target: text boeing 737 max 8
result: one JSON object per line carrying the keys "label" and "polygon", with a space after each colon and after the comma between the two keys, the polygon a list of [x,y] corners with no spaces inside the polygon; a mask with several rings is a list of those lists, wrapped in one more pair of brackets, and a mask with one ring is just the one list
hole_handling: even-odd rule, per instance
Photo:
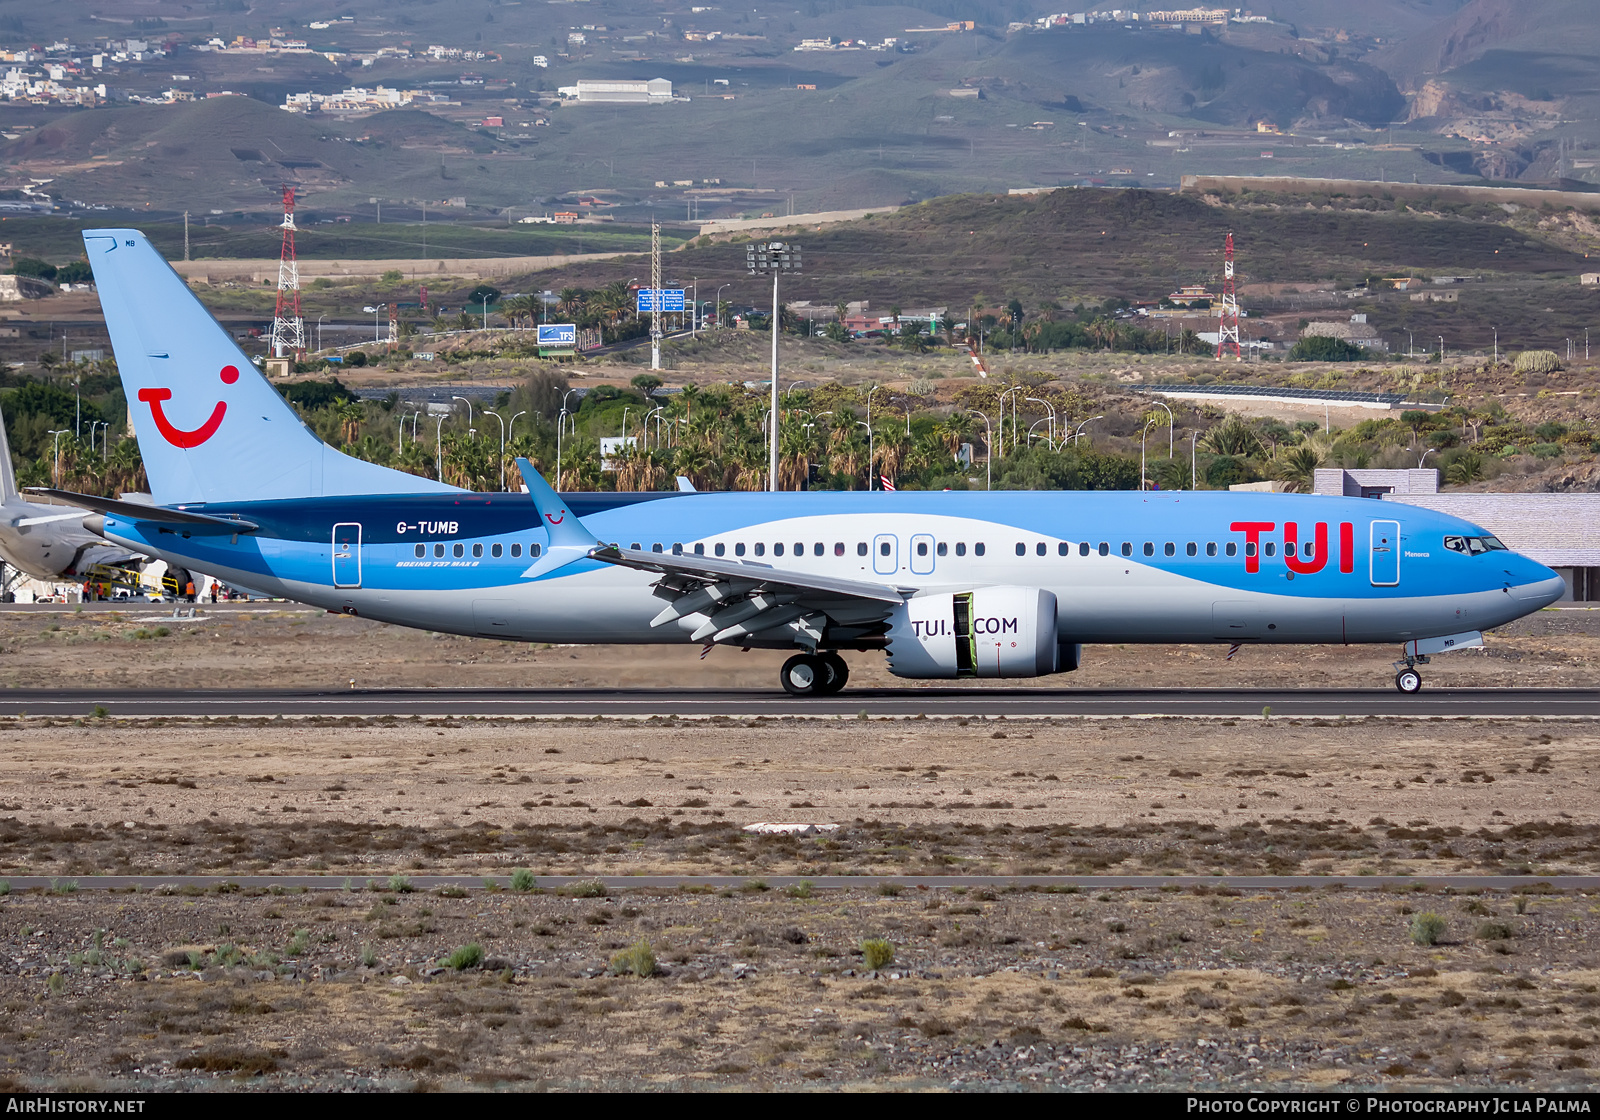
{"label": "text boeing 737 max 8", "polygon": [[527,642],[710,643],[797,650],[780,675],[789,692],[822,695],[844,686],[847,669],[837,650],[885,650],[893,673],[906,678],[1033,677],[1075,669],[1081,643],[1401,643],[1397,683],[1406,692],[1421,687],[1414,663],[1432,653],[1481,644],[1481,633],[1559,599],[1564,583],[1553,571],[1504,547],[1480,527],[1428,510],[1361,499],[1234,493],[929,492],[761,493],[559,496],[522,460],[530,494],[472,493],[344,456],[311,433],[137,230],[88,230],[83,236],[138,434],[155,507],[63,494],[95,511],[90,528],[125,546],[292,599],[395,624]]}

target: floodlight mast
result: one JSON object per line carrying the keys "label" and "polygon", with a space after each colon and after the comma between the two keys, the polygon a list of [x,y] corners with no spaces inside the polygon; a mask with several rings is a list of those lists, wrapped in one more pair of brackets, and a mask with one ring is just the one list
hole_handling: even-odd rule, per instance
{"label": "floodlight mast", "polygon": [[778,467],[779,389],[778,342],[781,323],[781,308],[779,302],[779,273],[785,271],[799,273],[801,269],[801,246],[777,241],[771,242],[751,243],[747,245],[747,267],[750,275],[771,271],[773,279],[772,319],[770,325],[772,340],[771,375],[771,419],[768,432],[769,448],[768,492],[778,491]]}

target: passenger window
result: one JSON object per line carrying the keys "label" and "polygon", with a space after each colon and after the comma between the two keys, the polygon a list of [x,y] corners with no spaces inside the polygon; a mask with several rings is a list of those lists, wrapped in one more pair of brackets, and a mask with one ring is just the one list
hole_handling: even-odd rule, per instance
{"label": "passenger window", "polygon": [[845,546],[843,542],[836,542],[834,546],[834,555],[837,557],[841,557],[845,555]]}
{"label": "passenger window", "polygon": [[1080,543],[1079,552],[1080,556],[1086,557],[1090,555],[1091,549],[1089,542],[1085,541]]}
{"label": "passenger window", "polygon": [[754,546],[754,555],[759,557],[765,555],[765,545],[761,542],[757,542]]}
{"label": "passenger window", "polygon": [[[1168,557],[1174,556],[1176,551],[1174,542],[1166,542],[1164,546],[1164,555]],[[1191,547],[1191,555],[1192,553],[1192,545]]]}
{"label": "passenger window", "polygon": [[1237,542],[1228,542],[1226,545],[1226,555],[1230,557],[1236,556],[1238,551]]}
{"label": "passenger window", "polygon": [[1198,550],[1195,542],[1189,542],[1186,546],[1186,554],[1190,557],[1196,557]]}
{"label": "passenger window", "polygon": [[1098,554],[1103,557],[1109,555],[1109,546],[1108,542],[1100,542],[1098,546]]}
{"label": "passenger window", "polygon": [[885,541],[880,543],[880,555],[886,557],[890,555],[891,551],[891,546],[889,542]]}
{"label": "passenger window", "polygon": [[916,552],[919,557],[926,557],[928,554],[928,547],[926,542],[921,542],[919,541],[916,546]]}
{"label": "passenger window", "polygon": [[460,543],[455,543],[452,548],[452,553],[455,558],[459,558],[463,557],[465,552],[464,545]]}
{"label": "passenger window", "polygon": [[856,550],[858,556],[864,557],[868,555],[868,545],[864,542],[858,542]]}
{"label": "passenger window", "polygon": [[[1291,557],[1296,555],[1296,542],[1285,542],[1285,556]],[[1269,550],[1269,555],[1272,555]]]}
{"label": "passenger window", "polygon": [[714,546],[714,553],[717,557],[721,557],[725,555],[726,549],[725,543],[717,542]]}
{"label": "passenger window", "polygon": [[955,546],[955,552],[958,557],[966,556],[967,548],[965,543],[959,541]]}
{"label": "passenger window", "polygon": [[784,555],[785,551],[785,545],[781,542],[777,542],[773,548],[773,553],[775,557],[780,557]]}
{"label": "passenger window", "polygon": [[1132,542],[1123,542],[1121,548],[1121,554],[1125,557],[1130,557],[1132,554]]}
{"label": "passenger window", "polygon": [[984,543],[980,542],[974,544],[974,555],[980,557],[985,555],[986,547]]}
{"label": "passenger window", "polygon": [[1209,557],[1215,557],[1217,554],[1217,546],[1215,542],[1208,542],[1206,545],[1206,555]]}
{"label": "passenger window", "polygon": [[[1143,552],[1145,556],[1150,557],[1154,555],[1154,546],[1152,542],[1145,542],[1143,546]],[[1124,554],[1127,555],[1126,548]]]}
{"label": "passenger window", "polygon": [[483,555],[483,547],[481,543],[474,543],[472,547],[472,554],[474,558],[481,558]]}
{"label": "passenger window", "polygon": [[1272,557],[1276,555],[1276,546],[1275,542],[1267,542],[1265,545],[1265,555],[1268,557]]}
{"label": "passenger window", "polygon": [[[542,550],[542,546],[536,542],[529,545],[529,556],[533,558],[540,557]],[[514,545],[514,555],[516,547]]]}
{"label": "passenger window", "polygon": [[681,556],[683,553],[683,547],[681,543],[675,542],[672,546],[672,554]]}
{"label": "passenger window", "polygon": [[705,545],[702,543],[696,543],[693,547],[694,554],[697,556],[705,556]]}
{"label": "passenger window", "polygon": [[1015,547],[1016,556],[1026,556],[1026,547],[1024,543],[1018,542]]}
{"label": "passenger window", "polygon": [[1043,542],[1038,542],[1036,546],[1036,554],[1039,556],[1045,556],[1047,553],[1047,545]]}
{"label": "passenger window", "polygon": [[664,551],[662,543],[657,542],[652,544],[651,551],[655,553],[661,553]]}
{"label": "passenger window", "polygon": [[[1253,542],[1247,542],[1245,548],[1245,555],[1248,557],[1254,557],[1257,553],[1257,545]],[[1231,543],[1229,547],[1231,555],[1234,547]]]}
{"label": "passenger window", "polygon": [[442,558],[445,554],[445,547],[442,543],[434,544],[434,558]]}
{"label": "passenger window", "polygon": [[805,548],[803,542],[798,542],[794,545],[793,554],[798,557],[804,556],[805,552]]}
{"label": "passenger window", "polygon": [[742,542],[737,542],[734,547],[735,555],[738,557],[743,557],[746,553],[746,545]]}
{"label": "passenger window", "polygon": [[494,543],[491,547],[491,555],[495,558],[500,558],[503,553],[503,546],[499,543]]}
{"label": "passenger window", "polygon": [[948,545],[944,542],[939,542],[936,546],[936,554],[939,556],[946,556],[948,552]]}
{"label": "passenger window", "polygon": [[825,545],[821,542],[816,542],[814,545],[814,556],[821,557],[825,555]]}
{"label": "passenger window", "polygon": [[426,546],[422,544],[415,545],[415,555],[418,559],[424,557],[426,552]]}
{"label": "passenger window", "polygon": [[1058,555],[1063,556],[1068,556],[1070,553],[1070,545],[1066,542],[1060,542],[1058,545]]}
{"label": "passenger window", "polygon": [[632,549],[636,551],[640,550],[641,544],[635,541],[631,546]]}

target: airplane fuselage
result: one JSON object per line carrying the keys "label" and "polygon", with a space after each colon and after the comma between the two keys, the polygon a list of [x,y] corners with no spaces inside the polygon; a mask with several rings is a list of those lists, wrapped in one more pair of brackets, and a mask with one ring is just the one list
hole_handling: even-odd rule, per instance
{"label": "airplane fuselage", "polygon": [[[666,494],[639,501],[593,495],[581,520],[600,540],[633,548],[892,586],[913,597],[990,586],[1035,586],[1055,594],[1059,638],[1071,642],[1198,642],[1343,643],[1397,642],[1496,627],[1559,598],[1562,582],[1551,570],[1513,552],[1463,542],[1493,540],[1480,528],[1432,511],[1366,499],[1224,493],[1014,492]],[[322,498],[185,507],[246,518],[260,529],[236,535],[106,519],[106,536],[135,548],[285,597],[386,622],[450,632],[541,642],[686,642],[704,616],[651,626],[661,606],[653,574],[585,559],[547,570],[548,530],[528,495],[463,493]]]}

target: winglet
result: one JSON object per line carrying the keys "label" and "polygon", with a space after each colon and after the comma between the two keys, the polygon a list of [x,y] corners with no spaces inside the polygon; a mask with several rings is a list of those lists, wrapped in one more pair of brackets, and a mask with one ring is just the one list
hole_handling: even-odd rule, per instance
{"label": "winglet", "polygon": [[586,550],[600,544],[598,540],[568,508],[564,501],[525,457],[518,457],[515,462],[525,481],[530,496],[545,525],[551,548],[577,548]]}

